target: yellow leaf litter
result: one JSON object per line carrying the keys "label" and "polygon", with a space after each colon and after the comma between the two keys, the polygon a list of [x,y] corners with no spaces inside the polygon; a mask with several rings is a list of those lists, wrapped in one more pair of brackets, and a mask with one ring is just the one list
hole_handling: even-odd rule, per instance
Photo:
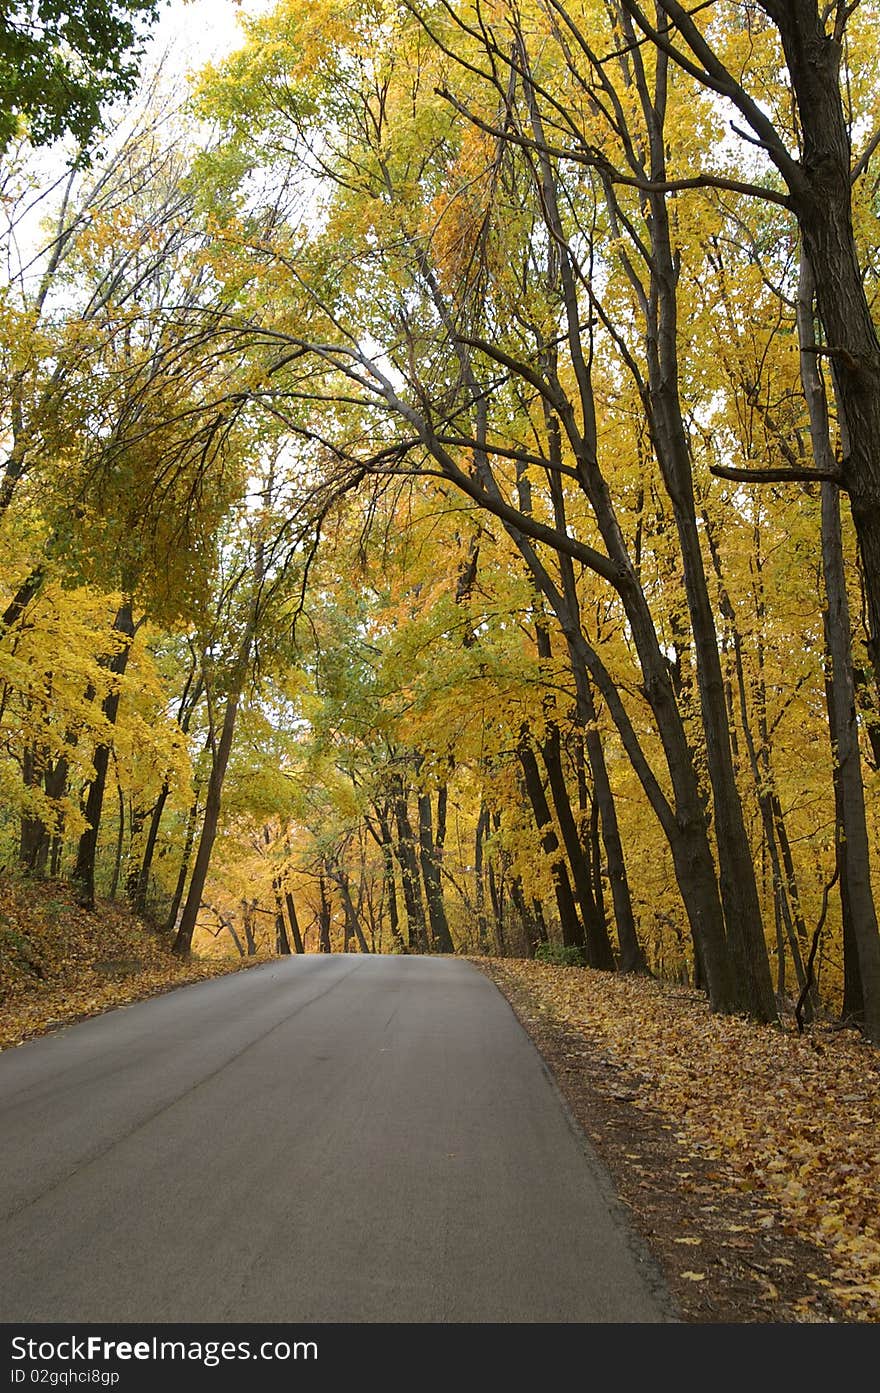
{"label": "yellow leaf litter", "polygon": [[[527,991],[534,1008],[583,1035],[628,1076],[627,1089],[635,1094],[633,1105],[654,1110],[675,1124],[676,1138],[691,1154],[718,1163],[719,1184],[762,1191],[772,1198],[790,1229],[828,1252],[833,1268],[835,1292],[853,1320],[880,1320],[880,1052],[851,1030],[816,1029],[799,1036],[793,1029],[759,1025],[744,1018],[713,1015],[700,996],[648,980],[518,960],[491,963],[495,980]],[[701,1274],[682,1273],[692,1281]]]}
{"label": "yellow leaf litter", "polygon": [[35,883],[8,874],[0,876],[0,1049],[4,1049],[67,1023],[187,984],[258,964],[266,957],[241,958],[174,957],[169,936],[154,932],[119,904],[103,902],[93,912],[79,908],[69,886],[61,882]]}

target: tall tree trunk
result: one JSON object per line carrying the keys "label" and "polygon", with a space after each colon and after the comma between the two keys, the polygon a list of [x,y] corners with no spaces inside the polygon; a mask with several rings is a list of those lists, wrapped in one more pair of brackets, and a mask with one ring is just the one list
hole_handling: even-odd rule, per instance
{"label": "tall tree trunk", "polygon": [[322,873],[319,878],[319,885],[320,901],[318,918],[319,936],[319,952],[328,954],[332,952],[332,945],[330,933],[332,908],[328,895],[324,876]]}
{"label": "tall tree trunk", "polygon": [[[839,868],[846,879],[849,910],[857,953],[864,1018],[862,1027],[871,1040],[880,1043],[880,937],[871,881],[870,858],[852,670],[851,631],[844,567],[838,489],[833,483],[821,484],[822,559],[826,599],[826,636],[831,659],[832,713],[832,750],[837,769],[840,813],[846,854]],[[811,439],[817,466],[825,469],[832,460],[824,386],[815,355],[801,351],[801,374],[809,411]],[[798,325],[802,348],[811,344],[813,291],[809,245],[802,258],[798,306]],[[841,421],[845,446],[848,442],[847,422]],[[854,988],[850,999],[858,998]]]}
{"label": "tall tree trunk", "polygon": [[521,876],[513,875],[510,882],[510,896],[521,922],[523,940],[525,948],[525,957],[533,958],[537,944],[541,940],[539,927],[533,909],[526,902]]}
{"label": "tall tree trunk", "polygon": [[[486,898],[486,873],[484,853],[484,844],[490,828],[490,816],[488,806],[483,802],[480,807],[475,831],[474,854],[475,902],[478,942],[481,953],[487,951],[489,944],[488,922],[485,910]],[[495,934],[495,948],[499,956],[503,956],[503,947]]]}
{"label": "tall tree trunk", "polygon": [[[816,0],[774,0],[763,5],[779,29],[796,100],[804,154],[793,172],[792,200],[814,284],[819,315],[832,351],[839,416],[848,436],[840,467],[849,500],[863,564],[870,625],[869,651],[875,673],[880,672],[880,344],[860,265],[852,218],[851,144],[848,118],[840,83],[841,41],[826,34],[826,10],[821,13]],[[814,337],[802,337],[803,358],[813,357]]]}
{"label": "tall tree trunk", "polygon": [[554,722],[549,722],[540,745],[542,759],[547,772],[552,799],[580,909],[588,965],[597,969],[611,971],[615,969],[614,957],[604,921],[600,918],[595,900],[589,867],[581,842],[576,821],[571,806],[562,763],[559,729]]}
{"label": "tall tree trunk", "polygon": [[290,928],[296,953],[302,955],[305,951],[294,900],[290,890],[285,890],[284,896]]}
{"label": "tall tree trunk", "polygon": [[257,946],[254,927],[254,906],[245,900],[242,900],[242,909],[243,928],[247,947],[247,956],[257,956]]}
{"label": "tall tree trunk", "polygon": [[[40,857],[41,849],[48,836],[47,830],[42,818],[26,815],[21,818],[18,859],[20,864],[26,870],[35,872]],[[26,790],[39,786],[40,780],[37,752],[29,743],[22,753],[22,782]]]}
{"label": "tall tree trunk", "polygon": [[[55,877],[59,871],[61,838],[63,834],[64,818],[63,813],[55,813],[55,832],[51,836],[47,827],[37,851],[34,868],[37,875],[42,876],[46,873],[48,860],[51,854],[51,863],[50,874]],[[56,807],[66,793],[69,770],[69,763],[66,756],[61,756],[54,765],[48,764],[44,772],[44,786],[47,797]],[[75,744],[76,734],[68,732],[66,738],[67,744]]]}
{"label": "tall tree trunk", "polygon": [[[864,1000],[858,951],[857,934],[853,919],[853,909],[850,896],[847,860],[848,850],[845,832],[845,812],[843,804],[839,762],[833,758],[832,767],[835,807],[835,844],[839,874],[838,879],[842,925],[844,982],[842,1012],[843,1019],[859,1024],[864,1021]],[[839,728],[840,718],[836,710],[837,696],[832,678],[833,664],[828,648],[827,617],[826,611],[826,664],[825,687],[830,734]]]}
{"label": "tall tree trunk", "polygon": [[165,807],[170,794],[170,784],[165,780],[152,810],[143,853],[135,884],[133,906],[136,913],[143,915],[146,911],[151,870],[160,827]]}
{"label": "tall tree trunk", "polygon": [[138,841],[147,818],[147,809],[132,807],[130,808],[129,825],[129,847],[125,890],[127,903],[132,910],[137,912],[138,896],[142,858],[135,855]]}
{"label": "tall tree trunk", "polygon": [[59,831],[57,835],[52,838],[50,853],[50,858],[49,873],[51,878],[59,878],[61,871],[64,848],[64,844],[63,831]]}
{"label": "tall tree trunk", "polygon": [[[152,813],[137,884],[134,906],[136,913],[143,914],[146,909],[152,863],[165,806],[170,795],[170,785],[166,777]],[[195,687],[191,690],[196,675],[194,654],[192,669],[185,685],[177,715],[178,724],[184,736],[189,733],[191,720],[203,692],[203,680],[200,675],[195,682]]]}
{"label": "tall tree trunk", "polygon": [[121,872],[124,841],[125,817],[125,802],[124,793],[121,785],[117,780],[118,816],[118,825],[113,874],[109,892],[109,898],[115,901]]}
{"label": "tall tree trunk", "polygon": [[[566,639],[575,685],[577,718],[583,732],[596,800],[599,808],[620,953],[620,969],[625,972],[647,973],[647,962],[638,940],[614,797],[611,789],[591,683],[581,653],[573,642],[570,630]],[[581,620],[576,581],[570,558],[560,556],[560,570],[564,603],[580,631]],[[549,409],[544,412],[551,463],[558,466],[562,464],[562,442],[558,418]],[[561,486],[561,475],[557,472],[550,481],[556,525],[565,529],[565,504]],[[597,857],[595,863],[598,885],[593,895],[598,911],[601,903],[601,873]],[[604,952],[600,945],[595,956],[600,960]],[[600,918],[604,924],[604,906]]]}
{"label": "tall tree trunk", "polygon": [[585,947],[584,930],[579,920],[565,859],[560,853],[560,846],[534,752],[528,727],[524,726],[521,730],[517,753],[522,770],[525,788],[533,813],[543,851],[548,860],[560,921],[563,946]]}
{"label": "tall tree trunk", "polygon": [[[604,919],[600,917],[594,895],[590,871],[572,809],[562,761],[561,737],[552,710],[552,699],[544,698],[545,732],[539,745],[568,862],[580,909],[588,965],[597,969],[614,971],[616,965]],[[552,656],[550,634],[545,624],[539,620],[536,626],[536,639],[539,658],[548,662]]]}
{"label": "tall tree trunk", "polygon": [[[619,970],[627,973],[648,974],[648,967],[644,952],[638,938],[615,802],[608,775],[603,742],[598,725],[598,716],[588,675],[584,669],[583,681],[578,690],[578,714],[585,732],[584,739],[591,772],[594,794],[594,811],[600,821],[620,953]],[[592,838],[596,902],[602,913],[601,865],[598,841],[598,827],[594,827]]]}
{"label": "tall tree trunk", "polygon": [[350,938],[355,937],[361,954],[368,954],[370,950],[366,940],[360,920],[351,895],[349,878],[343,868],[337,864],[328,870],[340,891],[345,919],[345,942],[344,951],[346,951]]}
{"label": "tall tree trunk", "polygon": [[232,683],[227,697],[220,737],[214,750],[206,795],[203,823],[191,879],[173,950],[178,956],[186,956],[190,953],[194,929],[202,898],[221,811],[222,789],[231,752],[239,704],[256,629],[258,600],[256,594],[251,604],[232,677]]}
{"label": "tall tree trunk", "polygon": [[278,955],[291,955],[291,949],[284,914],[284,906],[282,896],[282,885],[280,876],[276,876],[273,880],[273,889],[276,906],[275,928],[276,934],[276,951]]}
{"label": "tall tree trunk", "polygon": [[444,900],[437,849],[434,838],[431,799],[430,794],[426,792],[418,795],[419,831],[419,855],[432,938],[432,945],[435,951],[446,953],[454,953],[454,946],[449,929]]}
{"label": "tall tree trunk", "polygon": [[[604,916],[604,892],[602,868],[602,858],[600,836],[600,812],[598,800],[594,797],[589,803],[589,812],[588,823],[581,836],[589,862],[594,894],[599,912]],[[647,971],[646,963],[642,969],[631,967],[624,968],[621,953],[621,970],[635,971],[640,970]],[[584,750],[584,743],[582,738],[579,742],[579,757],[582,761]],[[587,809],[582,809],[580,815],[582,820]]]}
{"label": "tall tree trunk", "polygon": [[[500,870],[500,874],[496,873],[496,860],[493,858],[488,861],[487,872],[489,899],[492,908],[496,947],[499,955],[503,957],[508,953],[504,906],[505,892],[505,879],[503,865]],[[492,814],[492,823],[496,831],[498,830],[498,813]]]}
{"label": "tall tree trunk", "polygon": [[[565,575],[573,569],[567,548],[559,548],[565,594],[559,594],[531,544],[515,526],[507,528],[557,617],[579,663],[584,661],[606,701],[627,751],[670,843],[677,880],[691,928],[697,973],[704,980],[713,1010],[730,1011],[742,1006],[743,983],[737,976],[727,940],[725,916],[709,838],[700,785],[669,672],[644,591],[618,522],[608,484],[599,467],[599,439],[590,364],[584,350],[578,283],[559,208],[556,183],[534,91],[528,80],[525,84],[535,138],[542,150],[537,163],[542,206],[553,245],[558,249],[558,280],[564,308],[568,347],[575,376],[581,423],[550,362],[549,385],[559,404],[556,410],[574,455],[576,477],[591,506],[613,570],[602,572],[614,585],[624,607],[642,671],[644,691],[654,715],[672,785],[675,807],[670,808],[643,754],[619,696],[602,662],[582,631],[577,607],[570,603]],[[523,40],[518,44],[523,70],[528,71],[528,58]],[[557,489],[553,507],[559,511],[562,490]],[[770,982],[770,1011],[775,1010]]]}
{"label": "tall tree trunk", "polygon": [[197,784],[194,801],[188,812],[186,825],[184,845],[175,889],[164,926],[165,933],[174,933],[177,923],[177,918],[187,879],[197,823],[200,803],[200,788]]}
{"label": "tall tree trunk", "polygon": [[[722,903],[739,1004],[755,1018],[771,1022],[777,1015],[752,853],[748,840],[734,769],[718,641],[697,526],[691,454],[679,396],[677,265],[671,236],[667,193],[658,191],[648,194],[650,217],[645,219],[651,246],[649,295],[644,305],[648,375],[647,409],[652,441],[675,519],[694,650],[708,773],[711,784]],[[648,131],[651,180],[661,184],[666,178],[666,138],[663,127],[666,107],[668,59],[659,51],[651,94],[640,54],[632,66]]]}
{"label": "tall tree trunk", "polygon": [[[275,951],[278,956],[289,956],[291,951],[284,914],[284,908],[282,896],[282,879],[280,874],[274,874],[272,882],[275,905]],[[272,839],[270,824],[266,824],[263,828],[263,840],[268,855],[271,847]]]}
{"label": "tall tree trunk", "polygon": [[[93,909],[95,904],[95,862],[111,747],[106,743],[99,743],[94,754],[94,777],[90,783],[85,807],[86,829],[80,838],[73,878],[79,904],[85,909]],[[123,637],[122,644],[107,666],[114,680],[102,704],[102,714],[111,728],[115,725],[120,697],[120,683],[126,668],[135,631],[131,602],[124,599],[114,620],[113,629]]]}
{"label": "tall tree trunk", "polygon": [[397,774],[392,783],[394,813],[398,834],[395,850],[401,871],[401,879],[408,930],[409,949],[417,953],[424,953],[428,951],[426,918],[421,896],[419,868],[414,835],[409,818],[406,793],[402,778]]}
{"label": "tall tree trunk", "polygon": [[[720,552],[711,519],[704,509],[703,523],[718,587],[720,608],[732,642],[740,720],[772,872],[774,892],[774,913],[778,931],[784,928],[784,938],[777,941],[777,953],[781,952],[779,944],[787,941],[799,990],[803,989],[806,979],[802,950],[806,946],[807,932],[800,906],[796,875],[782,809],[776,790],[767,713],[764,679],[763,641],[759,634],[757,645],[757,676],[755,684],[760,745],[756,743],[749,714],[742,639],[735,610],[724,577]],[[805,1003],[811,1018],[818,1004],[815,989],[811,988]],[[779,980],[784,980],[784,951],[779,963]],[[763,620],[763,601],[758,601],[758,623]],[[756,563],[759,580],[762,572],[759,558]],[[732,708],[730,714],[731,734],[734,729]],[[782,989],[777,982],[777,993],[781,996]]]}
{"label": "tall tree trunk", "polygon": [[395,952],[404,954],[408,951],[401,932],[394,866],[393,847],[393,839],[388,814],[380,808],[376,808],[376,815],[379,826],[378,838],[371,824],[370,829],[381,850],[383,866],[383,881],[386,901],[388,906],[391,934]]}

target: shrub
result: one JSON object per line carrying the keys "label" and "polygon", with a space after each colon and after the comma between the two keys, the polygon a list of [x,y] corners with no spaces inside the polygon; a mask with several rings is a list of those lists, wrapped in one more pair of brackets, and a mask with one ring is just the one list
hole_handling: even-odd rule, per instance
{"label": "shrub", "polygon": [[565,946],[547,943],[543,943],[538,945],[535,951],[535,960],[561,966],[575,966],[582,967],[587,965],[584,949],[576,946]]}

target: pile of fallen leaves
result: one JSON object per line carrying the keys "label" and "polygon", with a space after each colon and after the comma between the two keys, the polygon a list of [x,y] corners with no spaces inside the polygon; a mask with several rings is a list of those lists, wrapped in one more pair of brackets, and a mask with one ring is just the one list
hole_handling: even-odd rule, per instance
{"label": "pile of fallen leaves", "polygon": [[[681,1156],[688,1158],[721,1190],[729,1187],[770,1206],[756,1223],[772,1224],[777,1213],[785,1230],[828,1256],[826,1274],[807,1272],[806,1278],[823,1289],[845,1320],[880,1320],[880,1053],[855,1032],[816,1028],[800,1036],[792,1029],[760,1026],[746,1019],[712,1015],[701,996],[652,981],[523,961],[481,962],[501,988],[543,1018],[581,1039],[588,1054],[614,1070],[615,1097],[659,1117],[674,1136]],[[681,1275],[697,1283],[706,1276],[696,1263]],[[806,1295],[802,1303],[805,1320],[814,1297]]]}
{"label": "pile of fallen leaves", "polygon": [[92,912],[78,907],[70,887],[63,882],[34,882],[7,874],[0,875],[0,1050],[59,1026],[182,985],[256,964],[259,960],[192,958],[185,961],[172,955],[170,938],[155,932],[117,903],[103,902]]}

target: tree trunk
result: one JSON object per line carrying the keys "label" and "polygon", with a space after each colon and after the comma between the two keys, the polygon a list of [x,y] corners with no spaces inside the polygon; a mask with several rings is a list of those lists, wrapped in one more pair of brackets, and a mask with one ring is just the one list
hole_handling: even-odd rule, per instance
{"label": "tree trunk", "polygon": [[[880,344],[858,256],[852,218],[851,143],[840,79],[841,43],[826,34],[826,10],[820,14],[816,0],[786,0],[763,5],[779,29],[797,106],[804,148],[791,198],[815,286],[818,311],[832,353],[839,415],[848,437],[840,468],[850,504],[863,565],[870,628],[869,651],[875,673],[880,672]],[[802,339],[804,349],[814,345],[811,337]]]}
{"label": "tree trunk", "polygon": [[332,908],[327,893],[325,880],[323,874],[319,878],[320,904],[318,917],[319,935],[319,952],[328,954],[332,952],[332,946],[330,933]]}
{"label": "tree trunk", "polygon": [[257,616],[257,597],[252,601],[233,674],[231,687],[228,694],[220,736],[215,748],[208,783],[202,829],[189,888],[173,950],[178,956],[187,956],[191,950],[192,939],[216,836],[221,808],[222,790],[233,742],[239,703],[256,628]]}
{"label": "tree trunk", "polygon": [[[647,973],[647,964],[638,938],[614,799],[610,784],[594,699],[588,673],[575,646],[567,636],[569,658],[575,682],[577,718],[583,733],[592,776],[595,796],[600,812],[620,953],[620,969],[625,972]],[[564,602],[581,628],[581,617],[574,571],[569,558],[559,557]],[[549,458],[558,467],[563,461],[561,432],[558,419],[549,409],[545,409],[545,426],[547,431]],[[559,474],[551,483],[555,519],[558,527],[565,527],[565,502]],[[596,883],[593,897],[602,925],[605,919],[601,888],[601,870],[597,856],[594,860]],[[603,956],[602,945],[597,945],[597,959]]]}
{"label": "tree trunk", "polygon": [[[853,909],[850,895],[847,859],[848,851],[845,833],[845,813],[843,805],[839,762],[833,758],[832,774],[835,804],[835,843],[839,875],[838,879],[842,924],[844,982],[842,1009],[842,1018],[859,1025],[864,1021],[864,996],[862,988],[857,936],[853,918]],[[836,710],[836,695],[832,677],[832,662],[828,648],[828,637],[826,631],[826,667],[825,688],[830,734],[837,730],[840,719]]]}
{"label": "tree trunk", "polygon": [[[484,844],[490,828],[490,819],[489,810],[485,803],[481,803],[475,831],[474,869],[475,883],[475,906],[476,912],[478,944],[481,953],[488,951],[489,941],[488,922],[485,911],[486,895],[486,877],[484,853]],[[495,948],[499,956],[503,956],[503,948],[495,935]]]}
{"label": "tree trunk", "polygon": [[833,755],[836,767],[839,812],[841,824],[840,871],[846,889],[841,901],[844,912],[844,966],[858,967],[858,982],[845,983],[845,1000],[848,1011],[862,1010],[861,1025],[870,1039],[880,1044],[880,937],[871,879],[870,854],[851,667],[849,611],[845,587],[838,492],[834,484],[822,483],[822,528],[823,562],[827,598],[826,629],[831,657],[833,700],[831,704]]}
{"label": "tree trunk", "polygon": [[525,952],[524,956],[530,958],[534,957],[536,945],[541,940],[540,931],[533,909],[527,904],[523,888],[521,877],[515,875],[511,877],[510,888],[511,899],[521,922]]}
{"label": "tree trunk", "polygon": [[564,857],[560,855],[560,847],[535,756],[528,727],[522,726],[517,752],[523,775],[525,788],[533,813],[543,851],[548,860],[559,914],[563,946],[585,947],[584,930],[578,918],[576,906]]}
{"label": "tree trunk", "polygon": [[581,842],[575,818],[572,810],[562,764],[560,735],[557,725],[552,722],[547,724],[545,736],[539,746],[547,773],[550,790],[581,914],[588,965],[597,969],[611,971],[615,970],[614,957],[604,921],[600,918],[595,900],[589,867]]}
{"label": "tree trunk", "polygon": [[[51,855],[50,875],[57,876],[60,868],[60,852],[64,823],[64,814],[56,814],[55,833],[50,836],[48,829],[38,849],[34,868],[37,875],[44,875],[47,868],[47,861]],[[56,762],[54,766],[48,765],[44,773],[44,786],[47,797],[56,806],[66,793],[69,771],[69,762],[65,756],[61,756]],[[71,744],[76,743],[76,733],[67,732],[66,743]]]}
{"label": "tree trunk", "polygon": [[337,864],[331,871],[328,866],[328,871],[339,888],[341,895],[345,920],[345,936],[346,940],[344,951],[347,951],[348,939],[355,937],[361,954],[368,954],[370,950],[365,938],[360,920],[352,899],[348,874]]}
{"label": "tree trunk", "polygon": [[199,809],[200,790],[197,785],[195,799],[188,812],[184,845],[177,881],[166,921],[164,925],[165,932],[170,933],[174,932],[177,924],[177,918],[186,883],[195,835]]}
{"label": "tree trunk", "polygon": [[[748,840],[734,769],[718,641],[697,526],[691,455],[679,395],[677,268],[670,232],[668,194],[654,191],[647,196],[651,216],[645,219],[652,251],[649,295],[645,306],[648,377],[648,418],[654,447],[675,520],[694,649],[708,772],[712,793],[722,904],[739,1005],[759,1020],[774,1021],[777,1013],[752,855]],[[649,135],[651,179],[659,183],[666,179],[666,143],[663,128],[668,60],[658,52],[653,102],[644,83],[638,84]]]}
{"label": "tree trunk", "polygon": [[[28,871],[35,872],[40,859],[42,847],[48,838],[48,832],[41,817],[24,816],[21,820],[18,857],[20,865]],[[26,790],[39,785],[40,779],[37,767],[37,754],[33,746],[29,745],[24,748],[22,759],[22,780]]]}
{"label": "tree trunk", "polygon": [[[864,1014],[863,1030],[876,1043],[880,1043],[880,938],[871,882],[870,858],[852,670],[851,631],[844,567],[838,490],[833,483],[821,483],[822,559],[826,599],[826,632],[831,661],[832,712],[832,751],[837,770],[839,805],[846,854],[839,868],[845,876],[853,935],[855,941]],[[811,440],[818,467],[826,467],[831,459],[827,409],[823,383],[815,355],[801,351],[801,374],[809,411]],[[798,307],[798,323],[801,345],[810,343],[813,301],[810,250],[807,245],[802,260]],[[841,423],[844,445],[848,440],[847,421]],[[853,988],[851,1000],[859,995]]]}
{"label": "tree trunk", "polygon": [[[94,754],[94,777],[89,786],[84,815],[88,825],[80,838],[73,879],[80,907],[93,910],[95,903],[95,862],[111,747],[105,743],[99,743]],[[115,617],[113,630],[123,636],[122,646],[109,662],[109,670],[114,680],[102,704],[102,714],[111,728],[115,725],[120,697],[120,682],[126,668],[135,631],[131,601],[124,600]]]}
{"label": "tree trunk", "polygon": [[496,873],[494,860],[489,860],[487,870],[487,876],[489,895],[489,899],[492,909],[496,946],[499,956],[505,957],[508,952],[504,911],[504,875],[502,870],[500,878]]}
{"label": "tree trunk", "polygon": [[393,848],[393,839],[387,813],[377,807],[376,812],[379,829],[378,840],[382,856],[385,896],[388,906],[392,940],[395,952],[404,954],[408,951],[401,932],[394,867]]}
{"label": "tree trunk", "polygon": [[246,957],[245,948],[241,942],[234,925],[231,919],[226,916],[215,906],[206,902],[205,907],[209,909],[216,917],[220,926],[218,933],[223,929],[228,932],[241,958]]}
{"label": "tree trunk", "polygon": [[415,844],[415,839],[409,818],[406,794],[402,780],[399,775],[392,780],[394,813],[398,834],[398,838],[395,850],[400,867],[403,895],[408,929],[409,949],[417,953],[424,953],[428,951],[426,918],[421,896],[419,867]]}
{"label": "tree trunk", "polygon": [[443,953],[454,953],[454,945],[450,934],[444,901],[437,847],[434,840],[431,801],[430,794],[426,792],[418,795],[419,831],[419,855],[432,938],[433,950]]}
{"label": "tree trunk", "polygon": [[245,936],[247,948],[247,956],[256,956],[257,951],[257,947],[254,928],[253,906],[246,901],[242,901],[242,908],[243,928]]}
{"label": "tree trunk", "polygon": [[292,936],[296,953],[302,955],[305,951],[294,900],[290,890],[285,890],[284,897]]}
{"label": "tree trunk", "polygon": [[[564,593],[559,594],[525,536],[508,523],[508,530],[558,618],[579,665],[583,660],[602,692],[629,755],[669,840],[678,883],[694,941],[695,971],[705,982],[713,1010],[728,1012],[742,1005],[743,984],[737,976],[727,942],[725,916],[709,839],[699,781],[666,661],[641,582],[617,519],[609,487],[599,467],[599,441],[589,359],[584,352],[578,285],[558,203],[556,182],[549,155],[541,151],[537,180],[548,231],[558,250],[558,280],[564,308],[568,347],[577,385],[580,425],[573,405],[550,363],[549,383],[558,401],[558,416],[573,453],[578,481],[592,508],[613,572],[607,573],[624,606],[643,675],[643,688],[656,722],[674,792],[674,813],[649,767],[613,683],[582,631],[578,607],[570,595],[571,557],[565,547],[558,550]],[[535,140],[546,147],[534,90],[525,82]],[[557,531],[562,535],[562,494],[558,479],[554,495]],[[521,63],[529,68],[525,45],[520,40]],[[770,982],[770,1011],[775,1010]]]}
{"label": "tree trunk", "polygon": [[281,881],[280,877],[274,877],[273,882],[273,889],[276,905],[276,919],[275,923],[276,937],[276,951],[278,955],[288,956],[292,953],[287,933],[287,927],[285,923]]}
{"label": "tree trunk", "polygon": [[125,799],[121,784],[117,782],[118,812],[118,825],[113,874],[109,892],[109,899],[115,900],[117,893],[121,871],[124,840],[125,816]]}
{"label": "tree trunk", "polygon": [[[144,914],[146,910],[152,864],[163,814],[170,792],[170,786],[166,778],[152,812],[141,866],[138,879],[134,907],[137,913]],[[178,724],[183,734],[188,734],[192,717],[200,699],[203,689],[203,680],[199,676],[191,696],[190,690],[195,674],[195,665],[186,683],[178,712]]]}
{"label": "tree trunk", "polygon": [[147,818],[147,813],[145,809],[132,807],[130,808],[129,825],[129,850],[127,862],[128,866],[125,889],[127,903],[132,910],[137,912],[137,908],[142,861],[142,857],[136,858],[135,849]]}
{"label": "tree trunk", "polygon": [[[799,990],[803,990],[806,980],[802,951],[807,939],[806,926],[801,912],[795,871],[781,805],[776,790],[766,706],[763,659],[763,642],[760,635],[756,646],[757,660],[756,698],[758,705],[758,726],[760,746],[756,745],[749,714],[742,639],[735,610],[725,582],[719,550],[710,517],[703,511],[704,528],[719,590],[720,609],[731,636],[741,725],[773,877],[774,913],[777,929],[778,974],[777,993],[781,1000],[784,977],[784,949],[779,946],[787,941]],[[811,988],[805,1003],[811,1018],[818,1004],[815,988]],[[758,619],[763,620],[763,601],[758,602]],[[733,737],[733,711],[731,707],[729,720]],[[759,557],[756,563],[757,574],[762,576]]]}

